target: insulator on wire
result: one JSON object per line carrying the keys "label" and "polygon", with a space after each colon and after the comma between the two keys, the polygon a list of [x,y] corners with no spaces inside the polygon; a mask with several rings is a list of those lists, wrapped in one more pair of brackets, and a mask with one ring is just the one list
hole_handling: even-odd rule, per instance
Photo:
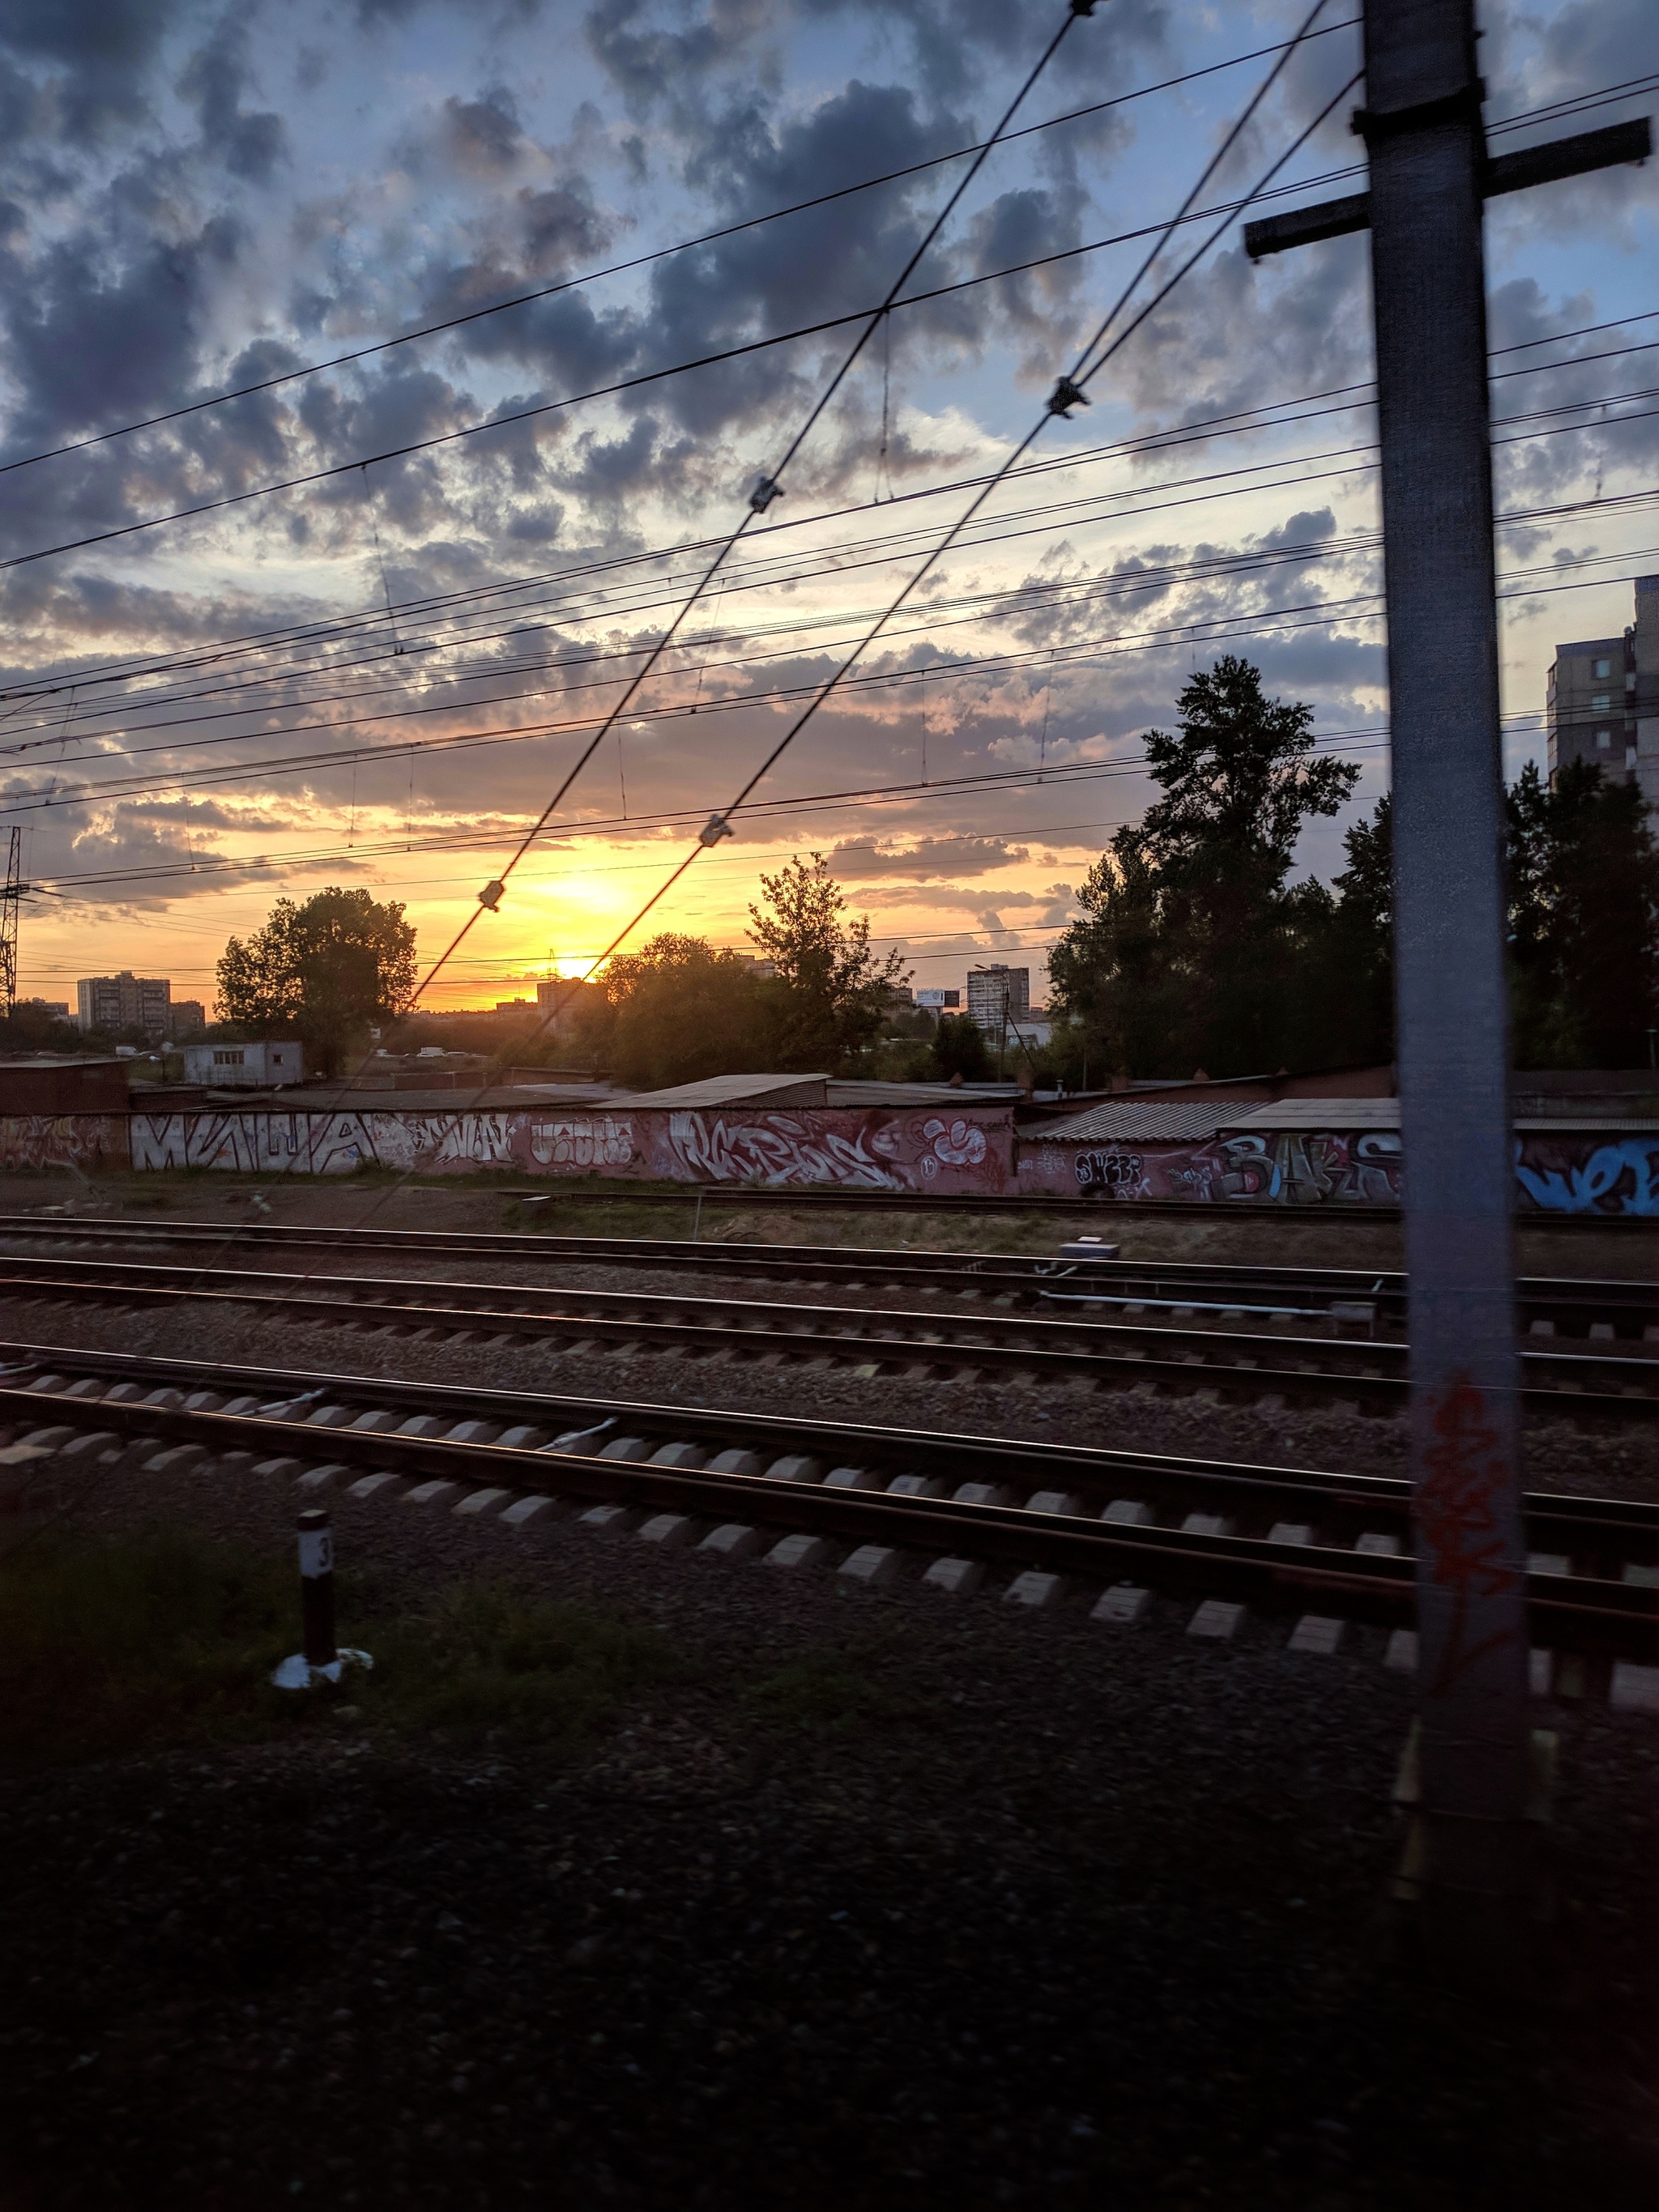
{"label": "insulator on wire", "polygon": [[783,495],[783,488],[775,478],[762,477],[750,496],[749,504],[751,511],[758,514],[764,514],[774,501]]}
{"label": "insulator on wire", "polygon": [[700,834],[699,842],[703,848],[713,848],[723,839],[735,835],[732,826],[725,816],[714,812]]}
{"label": "insulator on wire", "polygon": [[1070,0],[1070,13],[1074,17],[1091,17],[1097,0]]}
{"label": "insulator on wire", "polygon": [[497,909],[505,890],[505,884],[500,880],[495,879],[487,884],[477,895],[478,902],[488,910],[493,913]]}
{"label": "insulator on wire", "polygon": [[1061,374],[1047,404],[1048,413],[1068,420],[1071,409],[1078,405],[1090,404],[1086,393],[1068,377]]}

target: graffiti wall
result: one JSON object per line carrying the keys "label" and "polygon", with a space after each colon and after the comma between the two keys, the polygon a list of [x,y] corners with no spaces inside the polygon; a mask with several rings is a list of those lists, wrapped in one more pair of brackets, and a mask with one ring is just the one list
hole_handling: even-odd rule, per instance
{"label": "graffiti wall", "polygon": [[60,1169],[73,1165],[90,1173],[100,1167],[125,1168],[128,1164],[127,1118],[125,1115],[0,1115],[0,1170]]}
{"label": "graffiti wall", "polygon": [[[1036,1194],[1126,1200],[1389,1206],[1401,1202],[1403,1161],[1399,1133],[1375,1132],[1267,1132],[1225,1135],[1206,1143],[1066,1144],[1025,1141],[1020,1148],[1017,1187]],[[1516,1211],[1620,1217],[1659,1217],[1659,1131],[1605,1136],[1565,1128],[1559,1133],[1528,1131],[1515,1138]]]}
{"label": "graffiti wall", "polygon": [[[1401,1202],[1402,1159],[1397,1132],[1260,1132],[1225,1135],[1208,1142],[1078,1145],[1029,1139],[1017,1146],[1009,1109],[986,1107],[963,1113],[951,1109],[567,1112],[550,1111],[309,1113],[222,1109],[173,1115],[0,1116],[0,1169],[203,1169],[257,1174],[344,1175],[365,1164],[426,1173],[465,1173],[489,1166],[541,1176],[628,1176],[689,1182],[986,1194],[1019,1191],[1045,1197],[1379,1206]],[[1659,1133],[1523,1131],[1514,1139],[1517,1210],[1584,1216],[1659,1218]]]}
{"label": "graffiti wall", "polygon": [[483,1165],[511,1168],[528,1175],[605,1175],[713,1183],[757,1183],[769,1188],[821,1185],[873,1190],[999,1193],[1012,1185],[1012,1120],[1007,1108],[977,1113],[837,1109],[763,1111],[738,1109],[708,1113],[638,1110],[574,1115],[538,1110],[418,1114],[377,1111],[316,1114],[229,1109],[131,1117],[131,1164],[141,1170],[191,1168],[260,1174],[347,1174],[365,1164],[431,1173],[465,1173]]}
{"label": "graffiti wall", "polygon": [[1614,1216],[1650,1217],[1659,1215],[1659,1132],[1600,1138],[1589,1133],[1556,1135],[1529,1131],[1515,1140],[1518,1210]]}
{"label": "graffiti wall", "polygon": [[1057,1194],[1088,1194],[1109,1200],[1274,1202],[1286,1205],[1352,1204],[1371,1206],[1399,1204],[1401,1186],[1401,1140],[1396,1132],[1294,1132],[1225,1135],[1203,1143],[1025,1144],[1021,1147],[1018,1187]]}

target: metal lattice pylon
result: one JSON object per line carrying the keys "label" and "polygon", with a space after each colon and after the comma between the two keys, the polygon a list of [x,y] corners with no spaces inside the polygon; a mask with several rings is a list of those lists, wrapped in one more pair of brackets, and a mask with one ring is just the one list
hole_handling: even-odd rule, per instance
{"label": "metal lattice pylon", "polygon": [[3,989],[4,1015],[9,1021],[15,1013],[17,991],[17,959],[19,915],[21,896],[28,888],[21,880],[21,830],[15,825],[9,830],[7,870],[3,891],[0,893],[0,989]]}

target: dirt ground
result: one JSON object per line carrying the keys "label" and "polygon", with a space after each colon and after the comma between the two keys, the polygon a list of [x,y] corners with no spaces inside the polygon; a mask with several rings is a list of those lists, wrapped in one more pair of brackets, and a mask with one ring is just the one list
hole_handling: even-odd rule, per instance
{"label": "dirt ground", "polygon": [[[1522,1994],[1455,1995],[1425,1970],[1382,1902],[1400,1840],[1389,1798],[1411,1697],[1365,1631],[1334,1660],[1292,1656],[1268,1623],[1223,1648],[1194,1643],[1172,1605],[1130,1632],[921,1589],[844,1592],[827,1573],[788,1584],[763,1562],[673,1556],[565,1521],[532,1534],[341,1499],[340,1548],[408,1598],[495,1576],[651,1634],[662,1656],[574,1747],[508,1730],[410,1726],[370,1678],[232,1741],[196,1741],[15,1777],[0,1786],[9,1855],[0,2136],[8,2212],[173,2204],[231,2212],[283,2205],[629,2208],[1168,2207],[1445,2212],[1647,2211],[1658,2188],[1654,1850],[1659,1737],[1648,1717],[1540,1705],[1562,1741],[1552,1920],[1515,1937],[1532,1978]],[[156,1488],[88,1502],[87,1531],[107,1540],[168,1516],[228,1545],[285,1546],[293,1503],[280,1484],[197,1468]]]}

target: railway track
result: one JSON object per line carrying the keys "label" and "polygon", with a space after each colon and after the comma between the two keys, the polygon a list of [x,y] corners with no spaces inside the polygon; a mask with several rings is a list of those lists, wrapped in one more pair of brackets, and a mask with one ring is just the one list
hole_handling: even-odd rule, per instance
{"label": "railway track", "polygon": [[[199,1462],[291,1480],[302,1498],[337,1486],[382,1500],[523,1522],[550,1514],[739,1556],[766,1548],[779,1565],[825,1565],[877,1583],[911,1569],[948,1588],[968,1588],[987,1561],[1016,1571],[1007,1594],[1039,1601],[1051,1592],[1019,1578],[1054,1577],[1100,1589],[1097,1614],[1129,1621],[1150,1591],[1309,1623],[1374,1623],[1409,1634],[1415,1610],[1407,1485],[1403,1480],[579,1396],[488,1389],[363,1376],[161,1358],[0,1342],[0,1425],[9,1478],[70,1489]],[[1577,1694],[1598,1667],[1659,1662],[1659,1506],[1536,1492],[1526,1498],[1528,1611],[1534,1646],[1577,1669]]]}
{"label": "railway track", "polygon": [[[1008,1370],[1112,1389],[1147,1388],[1182,1394],[1205,1388],[1242,1397],[1347,1402],[1378,1413],[1405,1408],[1409,1347],[1399,1342],[1267,1334],[1128,1320],[1057,1318],[1034,1312],[894,1310],[705,1297],[284,1272],[16,1255],[0,1260],[0,1292],[35,1301],[201,1310],[248,1305],[286,1320],[408,1333],[482,1334],[540,1343],[556,1352],[602,1344],[702,1358],[712,1356],[846,1366],[871,1377],[918,1368],[941,1377]],[[1522,1404],[1532,1412],[1572,1419],[1653,1420],[1659,1413],[1659,1357],[1528,1348],[1522,1353]]]}
{"label": "railway track", "polygon": [[[535,1268],[590,1264],[735,1273],[752,1280],[803,1281],[823,1287],[909,1287],[960,1299],[1096,1311],[1137,1306],[1146,1311],[1294,1320],[1334,1316],[1382,1337],[1405,1334],[1407,1280],[1400,1271],[1256,1266],[1208,1261],[1152,1261],[913,1250],[534,1234],[363,1229],[248,1223],[228,1226],[200,1222],[0,1215],[0,1249],[43,1243],[63,1251],[93,1244],[106,1249],[161,1249],[217,1255],[229,1246],[266,1253],[331,1251],[489,1260]],[[1516,1283],[1517,1322],[1530,1335],[1659,1341],[1659,1283],[1534,1276]]]}

